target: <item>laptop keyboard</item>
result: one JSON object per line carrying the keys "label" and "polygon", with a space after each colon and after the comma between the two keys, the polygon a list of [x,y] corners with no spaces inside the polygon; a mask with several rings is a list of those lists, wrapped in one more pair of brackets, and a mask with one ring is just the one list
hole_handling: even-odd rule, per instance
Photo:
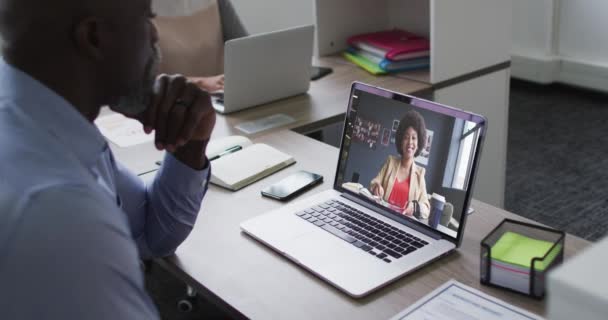
{"label": "laptop keyboard", "polygon": [[411,234],[394,227],[359,210],[345,204],[339,201],[331,200],[296,213],[296,215],[321,228],[362,250],[367,252],[381,260],[388,263],[395,259],[398,259],[423,247],[429,243]]}

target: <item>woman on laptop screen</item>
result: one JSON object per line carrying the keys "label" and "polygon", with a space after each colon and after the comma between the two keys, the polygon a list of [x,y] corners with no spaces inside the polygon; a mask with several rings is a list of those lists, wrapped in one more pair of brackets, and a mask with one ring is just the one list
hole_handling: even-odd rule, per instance
{"label": "woman on laptop screen", "polygon": [[426,127],[424,119],[418,112],[412,110],[407,112],[400,121],[395,138],[395,146],[400,157],[389,156],[377,175],[370,183],[370,189],[372,194],[387,202],[388,206],[400,212],[406,216],[424,219],[429,218],[430,206],[426,188],[425,175],[425,169],[415,164],[414,159],[425,149],[426,137]]}

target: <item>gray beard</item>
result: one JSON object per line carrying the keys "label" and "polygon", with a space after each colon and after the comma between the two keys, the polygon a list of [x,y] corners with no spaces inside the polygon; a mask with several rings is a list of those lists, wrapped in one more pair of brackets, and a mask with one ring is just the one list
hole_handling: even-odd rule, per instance
{"label": "gray beard", "polygon": [[111,108],[117,112],[130,116],[135,116],[144,112],[148,107],[152,98],[155,81],[155,75],[161,60],[161,52],[159,46],[155,44],[153,57],[150,60],[146,66],[143,78],[140,84],[125,96],[120,97],[118,103]]}

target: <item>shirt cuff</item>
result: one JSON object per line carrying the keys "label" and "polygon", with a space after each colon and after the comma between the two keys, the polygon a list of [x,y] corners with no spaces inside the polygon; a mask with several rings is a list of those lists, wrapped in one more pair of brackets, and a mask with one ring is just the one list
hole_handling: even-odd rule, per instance
{"label": "shirt cuff", "polygon": [[157,174],[157,178],[166,186],[176,194],[185,195],[196,195],[207,189],[210,176],[210,163],[208,160],[206,167],[201,170],[196,170],[184,164],[173,156],[172,154],[167,152],[164,158],[163,163]]}

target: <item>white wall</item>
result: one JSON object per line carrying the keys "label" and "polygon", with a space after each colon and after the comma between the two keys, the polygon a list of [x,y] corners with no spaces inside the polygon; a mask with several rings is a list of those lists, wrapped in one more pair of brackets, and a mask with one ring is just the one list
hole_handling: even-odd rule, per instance
{"label": "white wall", "polygon": [[542,83],[561,82],[608,92],[608,22],[606,14],[608,10],[608,0],[513,0],[513,25],[512,29],[513,43],[512,51],[513,65],[512,72],[514,77]]}
{"label": "white wall", "polygon": [[608,1],[604,0],[568,0],[561,2],[558,51],[561,56],[587,62],[608,65]]}
{"label": "white wall", "polygon": [[512,26],[512,51],[515,53],[531,55],[545,55],[552,54],[552,46],[553,10],[553,6],[554,0],[512,0],[512,8],[513,12],[512,17],[513,21]]}
{"label": "white wall", "polygon": [[[231,1],[247,30],[251,34],[272,31],[300,25],[313,24],[313,0],[231,0]],[[153,0],[153,4],[154,8],[159,15],[182,15],[197,9],[212,1],[210,0]]]}

